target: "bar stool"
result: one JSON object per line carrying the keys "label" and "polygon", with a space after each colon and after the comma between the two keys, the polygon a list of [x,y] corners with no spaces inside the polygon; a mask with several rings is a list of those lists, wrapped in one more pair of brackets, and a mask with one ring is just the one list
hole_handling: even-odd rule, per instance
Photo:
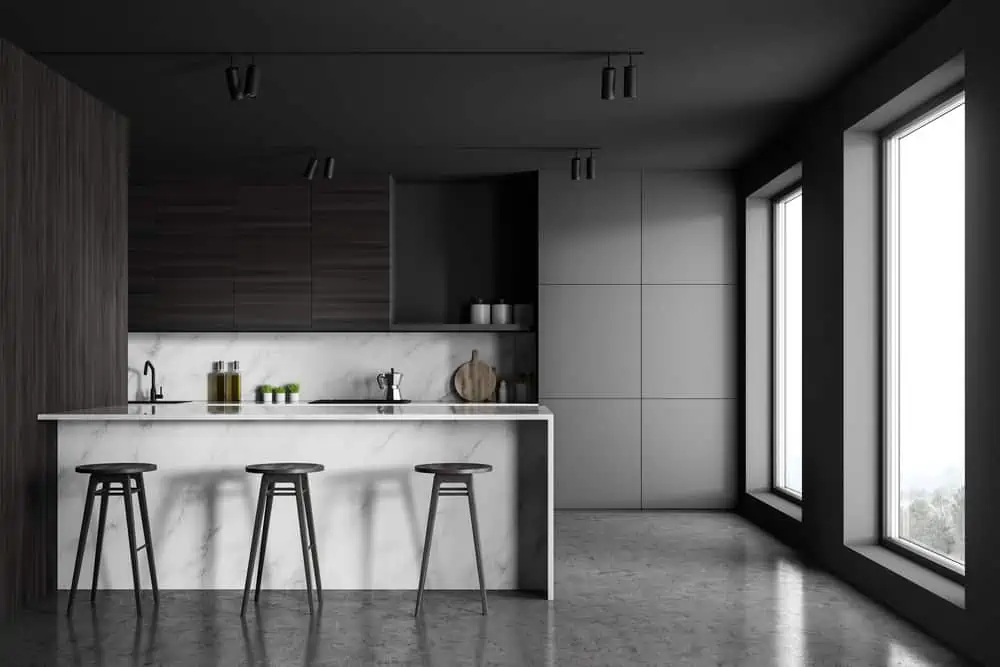
{"label": "bar stool", "polygon": [[489,472],[493,470],[492,465],[475,463],[431,463],[414,466],[416,472],[434,475],[428,520],[422,558],[416,605],[414,615],[418,615],[421,607],[431,546],[438,500],[439,496],[467,496],[470,513],[476,562],[480,587],[482,614],[486,615],[488,611],[484,576],[481,555],[478,523],[472,478],[473,474]]}
{"label": "bar stool", "polygon": [[[266,463],[246,466],[246,472],[262,475],[240,617],[245,616],[258,545],[260,549],[254,598],[255,602],[259,599],[270,521],[273,496],[295,496],[310,613],[314,611],[312,591],[312,575],[315,574],[318,601],[322,604],[322,589],[316,544],[315,530],[309,489],[308,474],[323,471],[324,465],[312,463]],[[312,568],[309,559],[310,550],[312,557]],[[279,486],[279,484],[291,484],[291,486]]]}
{"label": "bar stool", "polygon": [[[95,497],[100,495],[101,499],[91,592],[91,603],[93,605],[97,587],[109,496],[122,496],[124,501],[137,615],[141,617],[140,587],[137,552],[145,548],[147,557],[155,605],[159,605],[159,594],[143,473],[157,470],[157,465],[149,463],[103,463],[76,466],[76,472],[90,475],[67,610],[67,616],[71,612],[75,598]],[[141,547],[137,547],[134,514],[131,497],[133,493],[138,495],[140,514],[145,542]]]}

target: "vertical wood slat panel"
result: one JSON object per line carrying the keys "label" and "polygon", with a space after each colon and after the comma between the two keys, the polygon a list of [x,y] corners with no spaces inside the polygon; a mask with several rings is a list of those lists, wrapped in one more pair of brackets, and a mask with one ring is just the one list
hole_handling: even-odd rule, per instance
{"label": "vertical wood slat panel", "polygon": [[0,40],[0,403],[3,419],[0,425],[0,600],[0,620],[55,589],[56,520],[55,507],[55,450],[50,428],[37,422],[37,413],[85,408],[124,402],[126,389],[127,229],[127,120],[8,44]]}

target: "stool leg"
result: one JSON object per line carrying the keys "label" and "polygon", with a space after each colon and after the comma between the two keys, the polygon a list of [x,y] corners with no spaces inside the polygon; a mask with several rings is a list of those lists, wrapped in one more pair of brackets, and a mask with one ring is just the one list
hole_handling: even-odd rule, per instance
{"label": "stool leg", "polygon": [[274,483],[270,481],[267,485],[267,491],[261,538],[259,559],[256,580],[254,599],[255,602],[259,601],[260,592],[262,580],[262,574],[265,561],[265,555],[268,539],[270,522],[273,500]]}
{"label": "stool leg", "polygon": [[435,475],[433,482],[428,518],[422,557],[416,604],[414,615],[418,615],[421,607],[431,546],[438,501],[440,482],[439,477]]}
{"label": "stool leg", "polygon": [[266,498],[266,492],[269,482],[266,475],[262,477],[259,494],[253,531],[248,565],[245,583],[243,599],[241,607],[241,617],[245,616],[247,602],[253,575],[254,563],[259,540],[264,509]]}
{"label": "stool leg", "polygon": [[82,521],[77,553],[67,607],[67,615],[70,614],[73,604],[79,578],[90,522],[93,506],[93,502],[96,485],[95,479],[91,476],[89,477],[87,493]]}
{"label": "stool leg", "polygon": [[322,587],[318,555],[318,551],[312,507],[309,481],[307,475],[303,475],[304,498],[309,537],[312,553],[312,559],[318,600],[322,604]]}
{"label": "stool leg", "polygon": [[92,604],[95,600],[99,576],[99,569],[102,551],[109,496],[108,483],[103,483],[101,493],[101,501],[98,520],[98,531],[96,540],[92,582],[90,599]]}
{"label": "stool leg", "polygon": [[312,569],[310,564],[308,547],[307,542],[308,536],[308,532],[306,524],[304,494],[302,479],[305,475],[299,475],[294,482],[300,534],[303,559],[305,571],[305,576],[310,613],[314,613],[314,605],[312,589]]}
{"label": "stool leg", "polygon": [[125,504],[126,520],[128,532],[128,537],[130,549],[130,556],[134,589],[134,594],[137,610],[137,616],[141,617],[142,613],[140,597],[140,581],[138,567],[138,558],[134,517],[134,509],[132,503],[132,492],[131,481],[128,476],[124,476],[121,480],[123,487],[123,499]]}
{"label": "stool leg", "polygon": [[486,589],[481,554],[478,520],[473,487],[473,482],[471,474],[466,481],[468,496],[468,501],[472,526],[472,530],[477,568],[480,587],[482,611],[483,616],[488,613],[487,604]]}
{"label": "stool leg", "polygon": [[144,540],[154,599],[154,605],[159,605],[159,597],[158,582],[155,564],[151,530],[150,526],[146,493],[144,482],[144,477],[141,473],[134,476],[137,482],[140,516],[144,534]]}

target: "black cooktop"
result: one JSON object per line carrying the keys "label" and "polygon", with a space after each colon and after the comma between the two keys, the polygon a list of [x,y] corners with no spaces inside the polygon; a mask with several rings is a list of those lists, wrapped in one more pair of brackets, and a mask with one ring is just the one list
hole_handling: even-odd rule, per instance
{"label": "black cooktop", "polygon": [[399,404],[407,404],[412,401],[409,399],[391,400],[381,399],[370,399],[364,398],[362,399],[319,399],[309,401],[309,404],[342,405],[361,404],[384,404],[388,405]]}

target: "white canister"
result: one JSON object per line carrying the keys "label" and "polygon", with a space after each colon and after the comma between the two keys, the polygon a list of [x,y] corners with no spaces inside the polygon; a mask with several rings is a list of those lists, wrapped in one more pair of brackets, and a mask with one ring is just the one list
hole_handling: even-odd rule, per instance
{"label": "white canister", "polygon": [[506,380],[500,380],[497,391],[497,403],[508,403],[509,399],[508,384]]}
{"label": "white canister", "polygon": [[487,325],[491,323],[491,308],[490,304],[483,303],[481,300],[470,305],[470,321],[472,324],[483,325]]}
{"label": "white canister", "polygon": [[492,305],[491,308],[491,316],[493,324],[510,324],[512,320],[512,308],[510,304],[506,304],[501,300],[500,302]]}

